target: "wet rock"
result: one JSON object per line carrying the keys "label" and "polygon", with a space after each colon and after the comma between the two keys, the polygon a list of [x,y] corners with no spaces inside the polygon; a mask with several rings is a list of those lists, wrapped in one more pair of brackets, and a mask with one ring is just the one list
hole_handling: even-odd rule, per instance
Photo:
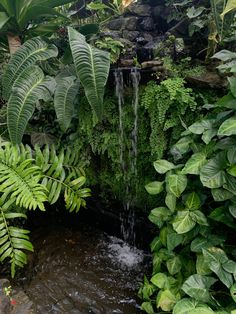
{"label": "wet rock", "polygon": [[14,292],[12,298],[14,302],[12,302],[12,309],[10,313],[11,314],[36,314],[36,312],[34,308],[34,305],[32,301],[31,302],[29,298],[21,289],[20,291]]}
{"label": "wet rock", "polygon": [[151,6],[146,4],[141,5],[137,4],[135,4],[135,3],[127,7],[126,12],[127,13],[137,15],[142,17],[151,16]]}
{"label": "wet rock", "polygon": [[137,30],[138,20],[139,20],[138,17],[134,16],[129,17],[125,18],[125,29],[133,31]]}
{"label": "wet rock", "polygon": [[104,31],[100,33],[100,36],[103,37],[110,37],[114,39],[121,39],[119,38],[123,35],[122,34],[120,31],[116,31],[112,30],[114,31]]}
{"label": "wet rock", "polygon": [[3,314],[10,314],[11,307],[10,298],[5,295],[4,289],[10,286],[10,282],[6,279],[1,279],[0,282],[0,313]]}
{"label": "wet rock", "polygon": [[207,72],[198,76],[187,76],[185,80],[195,86],[203,88],[208,88],[221,89],[226,87],[227,85],[228,84],[226,79],[224,78],[223,78],[215,72]]}
{"label": "wet rock", "polygon": [[147,42],[152,42],[153,41],[153,37],[150,33],[146,32],[143,32],[145,33],[142,33],[142,35]]}
{"label": "wet rock", "polygon": [[140,33],[137,31],[132,31],[124,30],[123,32],[123,36],[124,38],[129,40],[130,41],[136,41],[136,38],[138,38]]}
{"label": "wet rock", "polygon": [[145,69],[146,68],[150,68],[157,67],[163,65],[163,61],[159,60],[150,60],[152,61],[148,61],[142,62],[141,67],[141,68]]}
{"label": "wet rock", "polygon": [[133,66],[134,60],[132,59],[121,59],[119,63],[120,67],[132,67]]}
{"label": "wet rock", "polygon": [[152,18],[150,17],[146,17],[142,19],[140,24],[139,24],[141,29],[145,31],[153,31],[155,28],[154,22]]}
{"label": "wet rock", "polygon": [[119,18],[114,19],[110,21],[107,25],[107,27],[111,30],[120,30],[124,27],[125,21],[123,17],[119,17]]}

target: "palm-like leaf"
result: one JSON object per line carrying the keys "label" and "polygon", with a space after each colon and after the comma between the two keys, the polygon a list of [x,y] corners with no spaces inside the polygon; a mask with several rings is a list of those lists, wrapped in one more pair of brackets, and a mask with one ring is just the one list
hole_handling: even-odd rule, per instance
{"label": "palm-like leaf", "polygon": [[29,239],[28,235],[29,231],[13,226],[9,225],[9,221],[16,218],[28,218],[24,214],[15,212],[8,211],[8,204],[6,203],[0,207],[0,262],[4,262],[8,258],[10,258],[11,268],[11,274],[13,278],[15,274],[15,270],[16,266],[23,267],[27,262],[27,258],[26,254],[21,250],[33,251],[33,247]]}
{"label": "palm-like leaf", "polygon": [[26,68],[34,64],[38,61],[42,60],[46,60],[53,57],[56,57],[58,53],[57,47],[55,45],[49,44],[39,37],[37,37],[27,41],[11,58],[7,67],[4,73],[2,81],[3,83],[3,97],[7,100],[11,93],[13,84],[19,77]]}
{"label": "palm-like leaf", "polygon": [[18,144],[20,143],[28,122],[32,115],[34,111],[36,102],[40,99],[48,99],[50,94],[48,87],[52,79],[48,78],[44,80],[44,74],[42,70],[37,66],[30,66],[24,70],[18,78],[14,83],[11,96],[8,102],[7,111],[7,119],[8,129],[11,141]]}
{"label": "palm-like leaf", "polygon": [[46,188],[39,183],[41,177],[41,173],[40,168],[33,164],[33,159],[23,159],[22,161],[21,150],[17,147],[10,144],[0,148],[0,191],[2,194],[1,198],[3,202],[9,197],[18,205],[21,207],[24,207],[28,209],[35,209],[38,207],[42,210],[44,210],[44,203],[47,199],[46,192],[47,192]]}
{"label": "palm-like leaf", "polygon": [[70,125],[71,121],[74,111],[74,102],[79,90],[79,85],[77,81],[75,81],[75,77],[66,77],[62,79],[61,79],[58,84],[55,92],[54,103],[56,113],[58,121],[60,126],[63,131],[66,131]]}
{"label": "palm-like leaf", "polygon": [[92,47],[85,41],[85,37],[70,27],[68,28],[69,40],[74,62],[76,67],[77,74],[84,88],[86,96],[91,106],[96,113],[100,119],[102,115],[103,98],[104,94],[104,88],[106,84],[109,72],[110,60],[109,53],[100,50]]}

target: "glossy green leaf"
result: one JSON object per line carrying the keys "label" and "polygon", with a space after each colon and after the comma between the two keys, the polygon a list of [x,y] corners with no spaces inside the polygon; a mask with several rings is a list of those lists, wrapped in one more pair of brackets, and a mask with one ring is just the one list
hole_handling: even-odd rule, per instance
{"label": "glossy green leaf", "polygon": [[179,174],[172,174],[174,175],[169,175],[167,178],[167,186],[170,192],[176,196],[176,197],[180,197],[183,192],[186,188],[187,184],[187,178],[185,175]]}
{"label": "glossy green leaf", "polygon": [[206,217],[202,212],[198,210],[195,210],[190,212],[190,216],[192,219],[192,220],[201,225],[209,226],[208,225],[207,219]]}
{"label": "glossy green leaf", "polygon": [[167,238],[167,247],[169,251],[170,251],[174,250],[177,246],[181,244],[183,240],[183,236],[182,234],[174,233],[176,232],[170,233],[168,231]]}
{"label": "glossy green leaf", "polygon": [[176,256],[172,258],[167,261],[166,264],[168,271],[171,275],[174,275],[178,273],[178,271],[179,273],[182,267],[182,264],[180,258],[177,256]]}
{"label": "glossy green leaf", "polygon": [[186,294],[195,299],[198,301],[204,302],[208,302],[210,300],[210,296],[209,289],[217,280],[215,278],[211,277],[204,276],[197,274],[190,276],[184,283],[182,287],[182,289]]}
{"label": "glossy green leaf", "polygon": [[222,123],[218,131],[218,135],[221,136],[226,136],[235,135],[236,133],[236,116],[233,116]]}
{"label": "glossy green leaf", "polygon": [[145,185],[145,188],[148,193],[152,195],[155,195],[161,193],[163,190],[163,186],[164,182],[156,181],[152,181],[154,182],[151,182]]}
{"label": "glossy green leaf", "polygon": [[206,155],[203,153],[196,153],[195,155],[194,153],[186,163],[183,169],[182,168],[182,173],[185,174],[199,174],[201,169],[204,164],[206,164]]}
{"label": "glossy green leaf", "polygon": [[157,251],[162,247],[162,244],[160,240],[159,236],[156,236],[152,241],[150,245],[151,250],[152,252]]}
{"label": "glossy green leaf", "polygon": [[155,314],[155,313],[152,306],[151,302],[144,302],[141,304],[141,308],[148,314]]}
{"label": "glossy green leaf", "polygon": [[214,57],[212,58],[220,59],[218,60],[224,61],[228,61],[232,59],[235,59],[236,57],[236,53],[228,50],[223,49],[225,50],[221,50],[212,56]]}
{"label": "glossy green leaf", "polygon": [[188,211],[178,211],[178,212],[172,223],[174,230],[179,234],[187,233],[189,231],[196,225],[196,223],[192,218],[190,214],[192,212]]}
{"label": "glossy green leaf", "polygon": [[236,0],[228,0],[225,7],[224,8],[224,9],[220,16],[221,16],[222,19],[224,19],[224,16],[228,13],[236,9]]}
{"label": "glossy green leaf", "polygon": [[203,254],[198,254],[197,257],[196,264],[196,268],[197,274],[202,275],[210,275],[212,271],[210,269],[207,262],[204,257]]}
{"label": "glossy green leaf", "polygon": [[176,196],[171,193],[167,193],[165,199],[165,203],[167,207],[172,211],[170,212],[174,212],[176,208]]}
{"label": "glossy green leaf", "polygon": [[219,189],[211,189],[211,192],[213,197],[215,201],[224,201],[232,198],[233,196],[233,194],[231,192],[221,188],[217,188]]}
{"label": "glossy green leaf", "polygon": [[195,210],[199,209],[201,205],[201,201],[198,195],[196,194],[198,193],[192,192],[193,193],[189,194],[185,202],[186,207],[190,210]]}
{"label": "glossy green leaf", "polygon": [[168,278],[166,274],[162,273],[157,273],[151,278],[151,282],[156,286],[161,289],[167,289],[169,284]]}
{"label": "glossy green leaf", "polygon": [[164,207],[159,207],[152,210],[151,211],[148,217],[151,222],[155,224],[160,228],[161,228],[164,222],[168,220],[170,216],[170,212],[168,208]]}
{"label": "glossy green leaf", "polygon": [[153,164],[155,169],[158,173],[163,174],[170,170],[175,168],[175,165],[172,163],[166,160],[161,159],[156,161]]}
{"label": "glossy green leaf", "polygon": [[[182,299],[176,303],[173,310],[173,314],[189,314],[191,310],[193,310],[197,308],[199,303],[196,301],[197,300],[184,298]],[[200,314],[200,312],[198,313]]]}
{"label": "glossy green leaf", "polygon": [[230,292],[231,296],[235,303],[236,303],[236,283],[234,284],[230,287]]}
{"label": "glossy green leaf", "polygon": [[163,291],[161,290],[158,295],[157,298],[157,307],[162,309],[164,311],[171,311],[173,308],[175,304],[178,300],[176,296],[169,290],[165,290]]}
{"label": "glossy green leaf", "polygon": [[209,129],[212,129],[214,120],[210,119],[204,119],[198,122],[196,122],[193,124],[188,128],[189,130],[190,131],[195,134],[201,134],[205,131]]}

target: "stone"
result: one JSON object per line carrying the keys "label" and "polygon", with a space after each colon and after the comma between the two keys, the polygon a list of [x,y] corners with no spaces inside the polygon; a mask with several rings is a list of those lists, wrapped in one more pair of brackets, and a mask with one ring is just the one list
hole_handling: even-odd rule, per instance
{"label": "stone", "polygon": [[145,69],[146,68],[151,68],[159,66],[162,66],[163,65],[163,61],[159,60],[152,60],[150,61],[146,61],[142,62],[141,67],[141,68]]}
{"label": "stone", "polygon": [[132,67],[134,64],[134,60],[132,59],[121,59],[119,63],[119,66],[122,67]]}
{"label": "stone", "polygon": [[124,30],[123,32],[123,36],[124,38],[129,40],[130,41],[136,41],[136,38],[138,38],[140,33],[137,31],[132,31]]}
{"label": "stone", "polygon": [[226,78],[222,78],[220,75],[215,72],[207,72],[197,76],[198,75],[187,76],[186,79],[187,82],[195,86],[203,88],[208,88],[221,89],[226,87],[227,85],[227,80]]}
{"label": "stone", "polygon": [[147,42],[152,42],[153,40],[153,36],[148,32],[143,32],[142,35]]}
{"label": "stone", "polygon": [[129,16],[131,17],[126,17],[125,20],[125,29],[133,31],[137,30],[138,19],[139,21],[138,17],[134,16]]}
{"label": "stone", "polygon": [[9,280],[5,279],[1,279],[0,282],[0,313],[3,314],[10,314],[11,308],[10,298],[7,296],[6,295],[4,291],[4,288],[11,286]]}
{"label": "stone", "polygon": [[146,17],[151,16],[151,6],[146,4],[135,4],[135,3],[129,6],[128,6],[125,12],[131,14],[136,15],[142,17]]}
{"label": "stone", "polygon": [[153,19],[150,17],[146,17],[142,19],[139,25],[141,30],[148,31],[154,31],[155,27]]}
{"label": "stone", "polygon": [[102,31],[100,34],[101,37],[110,37],[114,39],[121,39],[119,38],[123,35],[122,34],[120,31],[116,31],[112,30],[114,31]]}
{"label": "stone", "polygon": [[125,21],[123,17],[119,17],[119,18],[114,19],[110,21],[109,22],[107,25],[108,29],[113,30],[120,30],[124,28],[125,22]]}

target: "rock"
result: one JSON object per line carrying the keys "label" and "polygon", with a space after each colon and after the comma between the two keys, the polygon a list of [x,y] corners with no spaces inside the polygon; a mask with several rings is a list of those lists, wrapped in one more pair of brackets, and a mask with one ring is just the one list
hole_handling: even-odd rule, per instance
{"label": "rock", "polygon": [[146,68],[151,68],[161,66],[163,65],[163,61],[159,60],[153,60],[149,61],[145,61],[143,63],[142,61],[141,68],[145,69]]}
{"label": "rock", "polygon": [[160,72],[165,73],[166,72],[166,68],[163,66],[155,66],[150,69],[154,72]]}
{"label": "rock", "polygon": [[107,27],[111,30],[120,30],[124,28],[125,22],[124,17],[120,17],[115,19],[114,19],[110,21],[109,22],[107,25]]}
{"label": "rock", "polygon": [[203,88],[208,88],[221,89],[226,87],[228,83],[227,82],[226,78],[223,78],[215,72],[207,72],[198,76],[197,75],[189,76],[186,77],[186,81],[195,86]]}
{"label": "rock", "polygon": [[110,37],[114,39],[121,39],[119,38],[123,35],[122,34],[120,31],[116,31],[112,30],[114,31],[102,31],[100,34],[101,37]]}
{"label": "rock", "polygon": [[125,29],[133,31],[137,30],[138,19],[139,21],[138,17],[134,16],[129,17],[125,18]]}
{"label": "rock", "polygon": [[128,6],[125,12],[131,14],[136,15],[142,17],[152,16],[151,15],[151,6],[146,4],[140,5],[135,3],[129,6]]}
{"label": "rock", "polygon": [[5,294],[4,289],[10,287],[11,285],[9,281],[10,280],[5,279],[1,279],[0,282],[0,313],[3,314],[10,314],[11,308],[10,297],[6,296],[6,292]]}
{"label": "rock", "polygon": [[153,31],[155,28],[154,22],[152,18],[150,17],[146,17],[142,19],[140,24],[139,25],[141,30],[148,31]]}
{"label": "rock", "polygon": [[144,38],[147,42],[149,42],[153,41],[153,37],[150,33],[146,32],[143,32],[142,34]]}
{"label": "rock", "polygon": [[136,41],[136,38],[138,38],[140,33],[137,31],[132,31],[124,30],[123,32],[123,36],[124,38],[129,40],[130,41]]}
{"label": "rock", "polygon": [[134,60],[132,59],[121,59],[119,63],[119,66],[122,67],[132,67],[134,63]]}
{"label": "rock", "polygon": [[10,314],[36,314],[33,303],[25,293],[21,290],[17,291],[15,291],[12,297],[15,302],[16,303],[12,306],[13,308]]}

